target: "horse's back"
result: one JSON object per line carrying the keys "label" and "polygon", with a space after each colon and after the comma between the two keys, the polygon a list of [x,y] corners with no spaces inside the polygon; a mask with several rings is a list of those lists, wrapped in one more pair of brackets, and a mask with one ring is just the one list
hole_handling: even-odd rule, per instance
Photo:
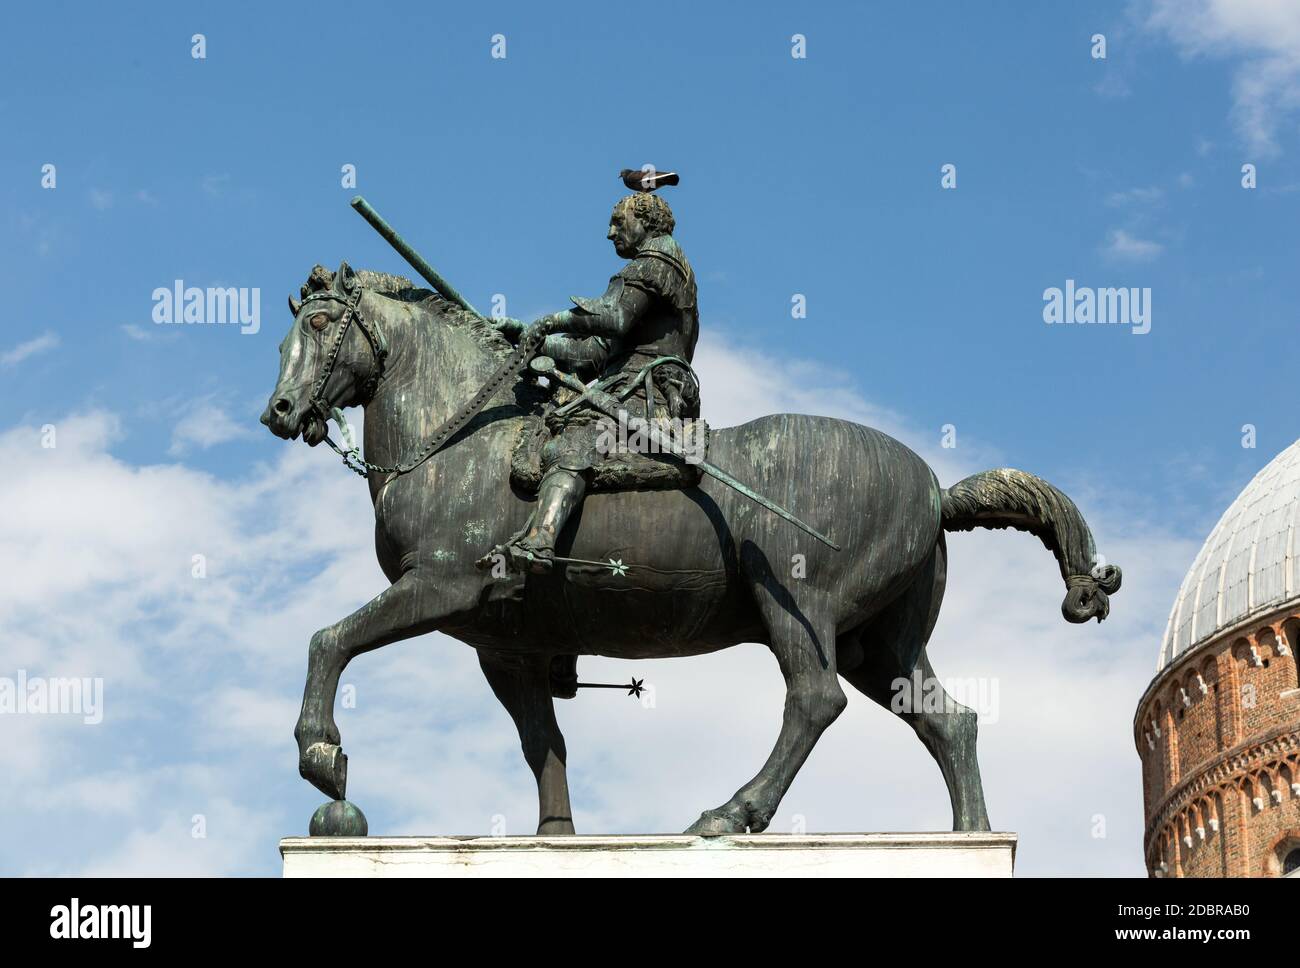
{"label": "horse's back", "polygon": [[[854,519],[869,518],[874,525],[868,540],[877,545],[881,529],[895,532],[901,537],[915,534],[923,543],[936,537],[940,524],[940,491],[935,475],[922,458],[900,441],[876,429],[836,418],[793,414],[775,414],[739,426],[715,431],[710,438],[708,460],[837,541],[845,553],[860,554],[869,549],[853,542],[868,535],[852,526]],[[766,524],[780,520],[737,495],[728,501],[742,500],[754,510],[745,519]],[[821,544],[782,521],[803,543]],[[704,486],[715,492],[726,486],[709,480]]]}
{"label": "horse's back", "polygon": [[[603,640],[590,650],[613,654],[684,654],[762,638],[763,630],[753,610],[749,582],[776,579],[792,589],[830,596],[845,626],[862,620],[902,589],[931,552],[940,530],[938,483],[926,463],[902,443],[871,428],[832,418],[779,414],[711,433],[708,460],[753,490],[776,503],[842,546],[838,552],[708,475],[698,487],[685,490],[594,494],[586,499],[569,555],[602,561],[614,558],[631,566],[626,577],[573,568],[551,590],[538,588],[533,607],[562,610],[570,622]],[[618,631],[632,613],[638,614],[633,640],[617,644]]]}

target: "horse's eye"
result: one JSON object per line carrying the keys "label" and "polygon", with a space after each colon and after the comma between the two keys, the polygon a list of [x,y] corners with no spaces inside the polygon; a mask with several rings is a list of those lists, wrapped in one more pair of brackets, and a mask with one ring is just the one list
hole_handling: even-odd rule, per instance
{"label": "horse's eye", "polygon": [[328,316],[324,313],[316,313],[310,317],[309,322],[313,329],[320,330],[324,328],[328,321]]}

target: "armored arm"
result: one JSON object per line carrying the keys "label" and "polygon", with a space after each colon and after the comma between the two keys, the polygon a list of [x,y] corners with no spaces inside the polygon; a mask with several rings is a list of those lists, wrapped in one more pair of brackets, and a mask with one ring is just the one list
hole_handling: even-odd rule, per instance
{"label": "armored arm", "polygon": [[563,335],[548,335],[541,352],[554,359],[561,368],[574,373],[585,381],[591,379],[602,371],[610,351],[610,341],[600,336],[574,337]]}
{"label": "armored arm", "polygon": [[636,322],[649,306],[651,299],[648,293],[635,285],[628,285],[622,276],[614,276],[604,295],[597,299],[572,298],[576,308],[553,314],[540,321],[546,333],[562,333],[616,340],[621,338],[631,331]]}

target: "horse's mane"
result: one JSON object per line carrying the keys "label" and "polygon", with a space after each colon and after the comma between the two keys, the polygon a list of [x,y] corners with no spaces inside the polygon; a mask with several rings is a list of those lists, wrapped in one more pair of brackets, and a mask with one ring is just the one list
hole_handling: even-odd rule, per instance
{"label": "horse's mane", "polygon": [[[503,358],[513,351],[513,345],[489,323],[480,317],[460,307],[433,290],[418,286],[409,278],[384,272],[360,269],[355,271],[357,281],[364,287],[378,294],[399,302],[418,303],[452,327],[461,329],[496,357]],[[332,285],[335,272],[321,265],[315,265],[301,291],[303,297]]]}

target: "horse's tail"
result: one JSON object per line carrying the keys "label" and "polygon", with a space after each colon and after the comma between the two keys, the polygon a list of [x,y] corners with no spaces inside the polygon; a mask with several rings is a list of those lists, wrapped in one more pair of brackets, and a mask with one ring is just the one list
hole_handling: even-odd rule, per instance
{"label": "horse's tail", "polygon": [[964,479],[941,493],[942,526],[947,532],[972,530],[976,527],[1000,529],[1010,527],[1036,535],[1056,558],[1067,589],[1061,611],[1067,622],[1082,623],[1093,617],[1100,621],[1108,616],[1109,596],[1120,589],[1122,574],[1118,565],[1097,565],[1093,537],[1084,519],[1071,499],[1051,484],[1037,477],[1015,469],[1001,468],[983,472]]}

